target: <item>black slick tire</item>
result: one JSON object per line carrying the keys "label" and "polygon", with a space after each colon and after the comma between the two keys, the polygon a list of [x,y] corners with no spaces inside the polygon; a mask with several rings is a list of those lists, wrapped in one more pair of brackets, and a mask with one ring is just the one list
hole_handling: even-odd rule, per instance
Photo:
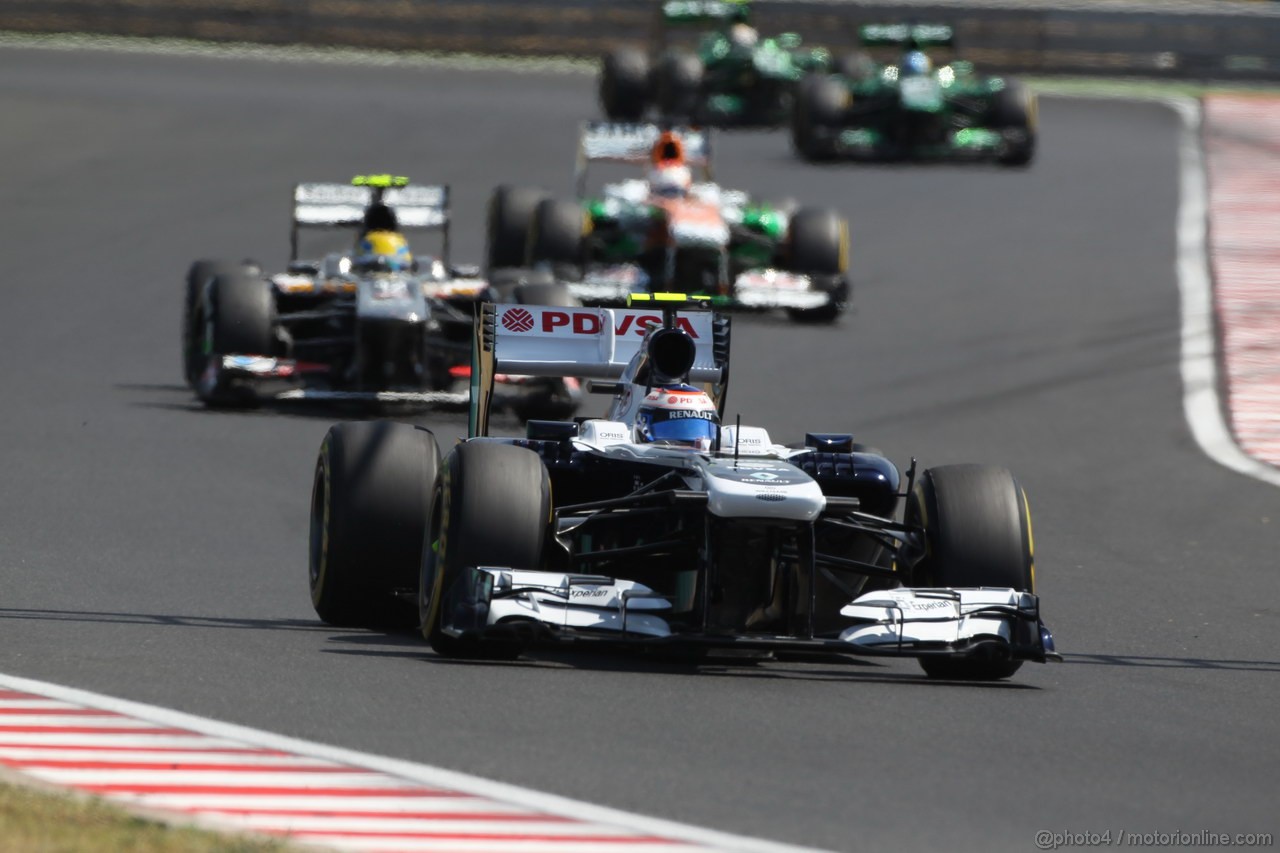
{"label": "black slick tire", "polygon": [[189,387],[194,387],[204,369],[206,359],[203,351],[204,337],[202,304],[206,287],[215,276],[235,274],[240,266],[226,260],[196,260],[189,269],[186,278],[181,327],[182,355],[184,379]]}
{"label": "black slick tire", "polygon": [[[270,284],[264,280],[236,272],[216,275],[209,285],[203,311],[202,357],[229,355],[272,356],[276,348],[274,333],[275,303]],[[219,408],[252,408],[260,402],[250,387],[218,388],[209,389],[197,384],[197,394],[207,406]]]}
{"label": "black slick tire", "polygon": [[849,249],[848,225],[834,210],[815,208],[802,208],[793,215],[789,224],[785,250],[787,269],[810,276],[815,287],[828,293],[830,300],[826,305],[810,309],[791,309],[788,314],[798,322],[833,323],[847,308],[848,292],[847,273]]}
{"label": "black slick tire", "polygon": [[486,226],[486,270],[524,267],[530,225],[536,208],[548,195],[545,191],[537,188],[502,185],[494,190],[488,206]]}
{"label": "black slick tire", "polygon": [[805,161],[816,162],[832,159],[836,155],[835,137],[841,131],[850,98],[846,83],[837,78],[821,74],[810,74],[801,80],[796,92],[792,117],[792,142],[795,152]]}
{"label": "black slick tire", "polygon": [[[924,527],[926,552],[911,570],[913,587],[1006,587],[1034,593],[1034,557],[1030,518],[1025,493],[1010,472],[1001,467],[978,465],[952,465],[924,470],[906,505],[905,523]],[[930,677],[961,680],[994,680],[1010,677],[1022,665],[1020,661],[967,658],[923,657],[919,662]]]}
{"label": "black slick tire", "polygon": [[584,260],[584,238],[588,225],[585,211],[578,202],[555,199],[544,199],[536,206],[528,233],[528,265],[549,264],[554,268],[558,266],[581,267]]}
{"label": "black slick tire", "polygon": [[380,627],[411,627],[417,624],[417,610],[411,602],[395,598],[395,591],[414,591],[418,578],[419,564],[441,458],[432,432],[409,425],[384,421],[339,423],[330,428],[321,446],[315,470],[312,493],[309,560],[309,585],[315,613],[326,623],[343,626]]}
{"label": "black slick tire", "polygon": [[1019,81],[1006,79],[1004,88],[993,94],[990,112],[990,121],[993,128],[1002,131],[1005,137],[1005,148],[997,158],[997,162],[1007,166],[1020,167],[1029,165],[1034,157],[1037,140],[1038,111],[1035,96]]}
{"label": "black slick tire", "polygon": [[649,97],[649,61],[643,52],[635,49],[621,49],[607,54],[602,58],[599,86],[599,98],[602,110],[610,121],[623,122],[639,122],[644,115]]}
{"label": "black slick tire", "polygon": [[444,460],[439,480],[430,530],[423,546],[419,587],[419,618],[423,635],[442,656],[510,659],[519,655],[522,645],[518,639],[489,640],[446,634],[441,627],[445,609],[465,605],[466,590],[460,581],[468,567],[487,566],[534,569],[541,566],[551,513],[550,481],[545,467],[535,452],[512,445],[477,441],[459,443]]}
{"label": "black slick tire", "polygon": [[694,121],[698,118],[704,69],[701,60],[695,55],[685,52],[672,52],[664,56],[657,72],[657,96],[658,108],[663,118],[669,121]]}

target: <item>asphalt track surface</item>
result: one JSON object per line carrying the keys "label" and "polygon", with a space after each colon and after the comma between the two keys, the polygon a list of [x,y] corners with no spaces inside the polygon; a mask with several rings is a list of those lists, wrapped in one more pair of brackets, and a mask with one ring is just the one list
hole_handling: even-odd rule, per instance
{"label": "asphalt track surface", "polygon": [[[483,206],[494,183],[515,179],[569,192],[575,122],[594,110],[591,79],[581,76],[334,67],[8,49],[0,52],[0,192],[4,303],[0,325],[0,670],[361,750],[415,760],[642,813],[760,837],[843,850],[1033,850],[1035,832],[1275,831],[1280,749],[1276,541],[1280,493],[1214,464],[1198,450],[1182,417],[1175,262],[1179,119],[1160,104],[1044,99],[1041,157],[1032,169],[803,167],[776,134],[722,136],[719,176],[724,183],[840,208],[852,222],[857,311],[834,328],[801,328],[759,317],[737,322],[730,409],[788,441],[808,430],[849,430],[903,462],[1001,462],[1018,474],[1032,499],[1042,607],[1068,663],[1026,667],[1007,685],[926,683],[913,663],[788,661],[690,670],[626,659],[557,655],[506,665],[444,662],[412,636],[329,629],[314,619],[305,586],[308,500],[314,453],[333,416],[205,413],[180,384],[177,342],[182,273],[196,256],[252,256],[274,267],[286,259],[289,185],[381,169],[454,185],[458,259],[479,257]],[[466,429],[458,416],[428,418],[443,436]]]}

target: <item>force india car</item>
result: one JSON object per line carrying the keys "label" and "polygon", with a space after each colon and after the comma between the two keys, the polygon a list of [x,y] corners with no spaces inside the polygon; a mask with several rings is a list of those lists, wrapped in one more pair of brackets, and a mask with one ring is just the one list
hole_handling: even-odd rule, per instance
{"label": "force india car", "polygon": [[[796,651],[917,657],[930,676],[963,679],[1007,678],[1025,661],[1056,659],[1051,636],[1040,619],[1026,494],[1007,469],[975,465],[941,466],[917,474],[914,459],[904,478],[888,458],[863,450],[847,434],[809,433],[801,444],[776,445],[763,427],[719,426],[717,439],[696,449],[662,441],[638,442],[638,406],[654,390],[698,382],[723,412],[729,363],[729,319],[681,302],[655,302],[640,308],[606,309],[486,305],[477,325],[469,438],[442,453],[436,438],[424,428],[389,422],[339,423],[330,429],[321,447],[313,486],[309,576],[313,605],[323,621],[337,625],[417,624],[436,652],[449,657],[513,657],[535,642],[599,643],[694,654],[723,650]],[[568,371],[592,377],[612,399],[604,418],[562,422],[531,421],[523,438],[491,437],[488,415],[497,372],[558,376]]]}
{"label": "force india car", "polygon": [[[721,126],[767,126],[784,124],[789,117],[794,89],[806,73],[835,70],[830,53],[824,48],[803,47],[797,33],[786,33],[763,39],[748,25],[749,7],[745,0],[671,0],[659,3],[651,54],[635,49],[620,49],[603,57],[599,88],[600,103],[608,120],[634,123],[642,119],[651,106],[663,119]],[[716,24],[718,29],[702,34],[694,51],[669,45],[669,27],[690,24]]]}
{"label": "force india car", "polygon": [[[720,308],[785,309],[797,320],[829,322],[841,316],[848,300],[848,224],[834,210],[775,206],[711,182],[711,139],[705,130],[679,128],[663,131],[656,126],[587,123],[581,131],[575,178],[578,200],[558,200],[535,188],[499,186],[489,203],[488,260],[490,269],[524,266],[554,271],[578,300],[587,305],[621,306],[632,292],[686,292],[713,296]],[[658,196],[643,177],[605,184],[598,195],[587,196],[587,169],[592,163],[645,164],[680,163],[700,174],[682,198]]]}
{"label": "force india car", "polygon": [[1036,145],[1037,115],[1035,98],[1021,83],[1007,77],[979,75],[970,62],[958,61],[935,66],[924,48],[952,45],[951,28],[940,25],[867,25],[861,31],[863,43],[869,47],[890,45],[905,49],[898,61],[860,74],[809,76],[801,83],[795,102],[792,123],[793,148],[807,161],[842,157],[881,160],[992,160],[1011,167],[1030,164]]}
{"label": "force india car", "polygon": [[[511,277],[493,283],[480,278],[478,267],[452,266],[449,261],[449,187],[416,185],[401,177],[359,176],[350,184],[303,183],[295,186],[290,262],[285,272],[265,277],[257,264],[201,260],[188,271],[182,327],[184,374],[200,399],[210,406],[251,406],[266,401],[311,400],[409,406],[467,404],[471,330],[477,302],[499,296],[509,301],[577,305],[562,286],[525,282]],[[357,269],[351,252],[333,252],[318,260],[298,259],[301,230],[317,228],[371,231],[437,231],[442,238],[440,257],[419,256],[414,270]],[[575,411],[582,395],[575,380],[504,377],[502,404],[520,416],[567,417]]]}

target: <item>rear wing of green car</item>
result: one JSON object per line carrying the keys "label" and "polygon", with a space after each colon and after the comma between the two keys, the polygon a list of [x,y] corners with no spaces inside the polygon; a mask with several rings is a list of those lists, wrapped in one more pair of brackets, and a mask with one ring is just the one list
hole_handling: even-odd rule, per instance
{"label": "rear wing of green car", "polygon": [[655,6],[653,29],[650,45],[650,54],[655,59],[663,54],[669,45],[669,29],[701,24],[722,28],[734,23],[745,22],[750,18],[750,0],[658,0]]}
{"label": "rear wing of green car", "polygon": [[866,24],[859,27],[860,42],[867,47],[896,47],[911,48],[954,47],[954,34],[951,26],[943,24],[914,24],[896,23],[894,24]]}
{"label": "rear wing of green car", "polygon": [[410,183],[408,178],[388,175],[355,176],[350,184],[330,183],[301,183],[294,186],[290,254],[290,260],[298,260],[299,235],[302,229],[339,228],[360,228],[366,225],[366,217],[373,209],[380,209],[384,216],[389,215],[396,229],[404,231],[441,231],[443,243],[441,258],[447,265],[449,255],[450,189],[448,185],[423,185]]}
{"label": "rear wing of green car", "polygon": [[746,21],[749,16],[749,0],[663,0],[659,5],[660,16],[665,24],[717,23]]}

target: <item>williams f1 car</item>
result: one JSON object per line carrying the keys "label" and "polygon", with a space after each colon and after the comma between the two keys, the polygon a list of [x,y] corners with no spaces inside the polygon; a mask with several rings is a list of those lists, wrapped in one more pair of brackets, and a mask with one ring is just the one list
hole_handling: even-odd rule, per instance
{"label": "williams f1 car", "polygon": [[880,66],[875,72],[852,75],[811,75],[802,82],[794,104],[792,134],[794,149],[806,160],[821,160],[839,157],[874,160],[987,160],[1010,166],[1024,166],[1032,162],[1037,138],[1036,98],[1016,79],[978,74],[971,63],[962,60],[936,66],[924,48],[952,45],[951,28],[942,25],[869,25],[862,28],[863,43],[870,47],[890,45],[905,49],[896,62]]}
{"label": "williams f1 car", "polygon": [[[390,422],[341,423],[331,427],[319,451],[312,494],[309,576],[313,605],[323,621],[338,625],[417,624],[436,652],[444,656],[511,658],[538,643],[598,644],[706,654],[728,649],[917,657],[929,676],[959,679],[1007,678],[1024,662],[1057,658],[1034,591],[1034,560],[1028,500],[1016,479],[1004,468],[962,464],[902,472],[885,457],[860,448],[848,434],[809,433],[800,444],[776,445],[764,428],[721,424],[728,378],[730,320],[680,301],[658,301],[625,310],[486,305],[477,323],[469,438],[442,452],[428,430]],[[502,372],[558,377],[569,371],[592,378],[612,399],[604,418],[562,422],[531,421],[522,437],[502,438],[488,434],[494,377]]]}
{"label": "williams f1 car", "polygon": [[[182,326],[184,375],[200,399],[210,406],[251,406],[266,401],[318,401],[408,406],[467,405],[471,331],[477,303],[498,297],[511,301],[570,306],[577,304],[562,286],[512,279],[491,282],[479,277],[479,267],[453,266],[449,259],[449,187],[410,184],[407,179],[384,175],[357,177],[351,185],[306,183],[295,186],[290,262],[284,273],[266,276],[256,264],[198,260],[188,271]],[[503,404],[520,416],[567,417],[574,413],[582,395],[576,380],[503,377]],[[301,232],[314,228],[357,230],[356,249],[330,253],[317,260],[298,258]],[[441,255],[413,257],[401,232],[434,231],[441,235]]]}
{"label": "williams f1 car", "polygon": [[[790,32],[763,39],[749,23],[749,4],[744,0],[669,0],[659,3],[655,33],[649,53],[632,48],[619,49],[603,56],[599,84],[599,98],[606,117],[612,121],[637,122],[653,107],[662,119],[720,126],[772,126],[784,124],[789,116],[795,88],[806,73],[838,70],[827,48],[803,46],[799,35]],[[697,24],[713,24],[717,29],[702,34],[693,50],[671,44],[671,27]]]}
{"label": "williams f1 car", "polygon": [[[584,305],[622,306],[632,292],[686,292],[712,296],[719,308],[786,309],[795,319],[830,322],[842,315],[848,299],[848,223],[832,209],[773,205],[711,182],[711,139],[705,130],[682,128],[663,130],[656,126],[588,123],[581,130],[575,177],[578,200],[555,199],[539,189],[503,186],[496,190],[489,205],[488,260],[490,269],[523,266],[552,271]],[[587,173],[591,163],[649,165],[648,176],[605,184],[597,196],[587,194]]]}

